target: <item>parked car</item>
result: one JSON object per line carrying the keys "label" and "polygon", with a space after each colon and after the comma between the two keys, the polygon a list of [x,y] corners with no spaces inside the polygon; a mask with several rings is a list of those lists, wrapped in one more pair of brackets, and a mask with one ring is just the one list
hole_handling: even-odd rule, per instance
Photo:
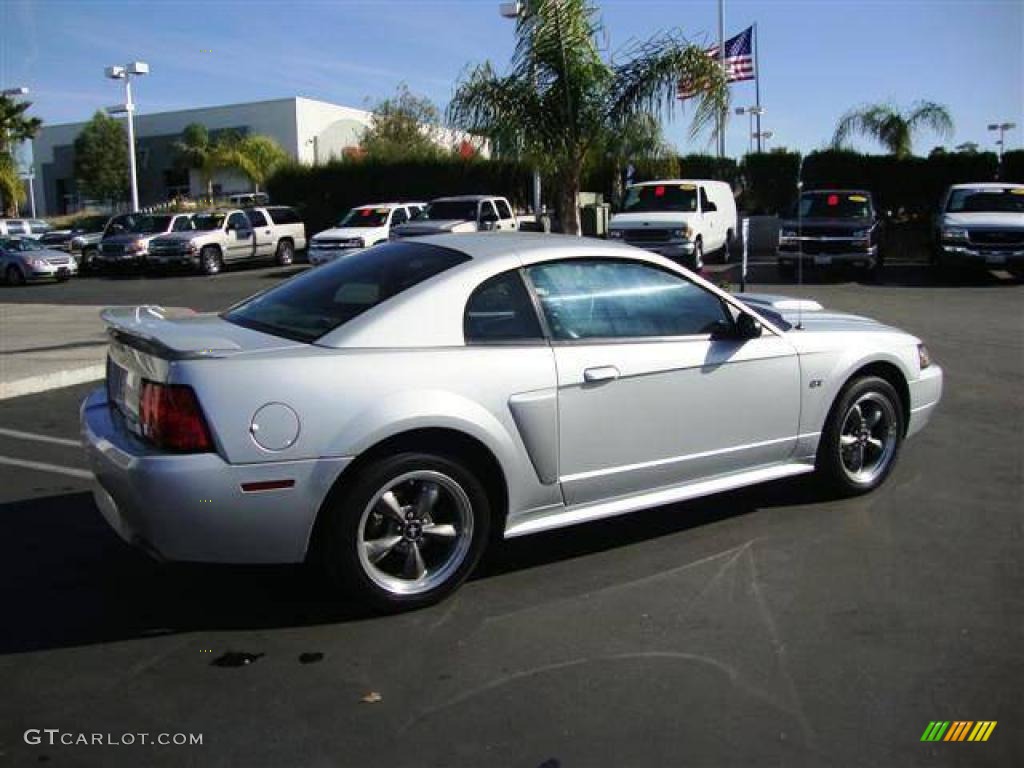
{"label": "parked car", "polygon": [[179,265],[196,268],[206,274],[217,274],[225,265],[258,259],[274,259],[279,265],[293,264],[295,251],[306,247],[304,224],[293,209],[281,205],[260,208],[213,210],[193,215],[191,230],[159,236],[150,241],[147,263],[154,267]]}
{"label": "parked car", "polygon": [[883,255],[881,250],[882,226],[871,193],[865,190],[851,189],[823,189],[803,192],[791,214],[780,222],[777,262],[781,274],[793,274],[799,261],[819,266],[850,265],[872,270],[883,265]]}
{"label": "parked car", "polygon": [[430,234],[474,232],[478,231],[509,232],[518,230],[518,221],[507,198],[488,195],[466,195],[439,198],[428,203],[417,216],[407,223],[391,228],[389,238],[393,240]]}
{"label": "parked car", "polygon": [[111,331],[106,384],[91,394],[81,409],[82,431],[100,510],[119,536],[169,560],[278,563],[319,560],[332,583],[385,610],[421,606],[450,594],[472,570],[493,531],[510,538],[814,471],[839,494],[860,494],[878,487],[892,469],[904,439],[925,427],[940,398],[943,375],[918,338],[866,318],[825,311],[815,302],[729,294],[661,256],[607,241],[536,234],[433,236],[383,244],[295,277],[218,314],[172,316],[157,308],[120,308],[102,313]]}
{"label": "parked car", "polygon": [[49,249],[31,237],[0,237],[0,273],[8,285],[23,285],[27,282],[49,279],[63,281],[78,273],[78,267],[74,260],[67,253]]}
{"label": "parked car", "polygon": [[266,193],[258,192],[254,193],[243,193],[230,195],[228,199],[231,206],[236,207],[265,206],[270,202],[269,197]]}
{"label": "parked car", "polygon": [[702,269],[704,254],[722,250],[727,260],[738,228],[735,200],[730,185],[719,181],[675,179],[652,181],[628,186],[621,211],[610,220],[608,236],[664,256],[693,269]]}
{"label": "parked car", "polygon": [[425,208],[426,203],[389,203],[366,205],[351,209],[338,223],[336,227],[318,233],[310,239],[308,261],[316,267],[340,257],[352,255],[360,250],[388,241],[391,228],[404,224]]}
{"label": "parked car", "polygon": [[941,266],[966,266],[1005,267],[1018,276],[1024,275],[1024,185],[998,182],[961,184],[951,186],[943,197],[935,228],[935,261]]}
{"label": "parked car", "polygon": [[112,218],[106,215],[86,216],[76,221],[72,227],[67,243],[67,248],[77,261],[80,270],[87,270],[92,266],[92,262],[99,253],[99,244],[108,225]]}
{"label": "parked car", "polygon": [[52,230],[52,226],[45,221],[40,219],[0,219],[0,237],[13,236],[27,237],[37,239],[41,237]]}
{"label": "parked car", "polygon": [[154,214],[138,213],[115,217],[107,227],[100,242],[99,251],[94,260],[94,265],[99,268],[119,268],[143,266],[146,262],[150,243],[158,236],[173,232],[192,232],[192,214]]}

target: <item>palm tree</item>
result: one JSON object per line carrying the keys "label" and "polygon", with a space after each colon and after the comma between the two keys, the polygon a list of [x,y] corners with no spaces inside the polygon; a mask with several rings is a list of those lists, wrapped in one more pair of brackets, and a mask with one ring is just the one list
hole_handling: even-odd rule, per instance
{"label": "palm tree", "polygon": [[233,144],[225,147],[222,151],[228,161],[245,175],[253,184],[255,192],[260,192],[260,185],[265,186],[267,180],[277,168],[288,162],[289,156],[279,144],[268,136],[256,135],[245,137]]}
{"label": "palm tree", "polygon": [[174,142],[172,147],[177,155],[179,165],[189,169],[197,170],[207,191],[207,196],[211,202],[213,198],[213,176],[218,167],[218,154],[216,144],[211,141],[207,127],[197,123],[193,123],[186,126],[179,141]]}
{"label": "palm tree", "polygon": [[923,128],[928,128],[944,138],[949,138],[954,130],[953,120],[947,108],[943,105],[927,101],[913,103],[908,110],[900,110],[889,104],[866,105],[847,112],[838,122],[832,141],[834,149],[840,149],[852,135],[858,134],[866,136],[880,143],[889,153],[898,157],[911,156],[913,134]]}
{"label": "palm tree", "polygon": [[31,106],[31,102],[16,100],[8,96],[0,96],[0,196],[3,200],[4,215],[8,217],[18,216],[18,204],[25,196],[23,183],[19,176],[12,154],[14,147],[24,141],[34,138],[42,126],[42,120],[35,117],[27,117],[26,112]]}
{"label": "palm tree", "polygon": [[622,56],[606,62],[598,50],[597,39],[601,28],[594,9],[584,0],[531,0],[516,22],[516,49],[507,75],[499,76],[489,62],[474,67],[459,85],[448,110],[448,119],[455,127],[493,139],[503,150],[540,167],[555,177],[558,193],[556,206],[564,232],[579,234],[578,196],[582,170],[589,154],[608,136],[618,134],[641,113],[671,117],[675,106],[677,86],[682,81],[700,85],[690,133],[695,134],[727,107],[728,97],[724,76],[718,64],[701,48],[671,33],[630,47]]}

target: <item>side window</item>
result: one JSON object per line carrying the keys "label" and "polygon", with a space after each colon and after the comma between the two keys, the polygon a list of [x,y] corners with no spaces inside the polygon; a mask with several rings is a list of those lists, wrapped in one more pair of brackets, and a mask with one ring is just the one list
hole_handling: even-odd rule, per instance
{"label": "side window", "polygon": [[464,332],[467,343],[478,342],[526,340],[542,339],[542,334],[532,301],[518,271],[510,271],[487,280],[476,289],[467,303],[464,319]]}
{"label": "side window", "polygon": [[397,226],[406,222],[409,218],[405,208],[395,208],[393,211],[390,224],[392,226]]}
{"label": "side window", "polygon": [[291,224],[300,223],[301,221],[296,211],[287,207],[275,207],[266,209],[274,224]]}
{"label": "side window", "polygon": [[489,200],[485,200],[480,205],[478,215],[478,222],[497,221],[497,215],[493,203]]}
{"label": "side window", "polygon": [[503,199],[499,199],[495,201],[499,217],[501,220],[508,220],[513,218],[512,212],[507,202]]}
{"label": "side window", "polygon": [[229,215],[227,222],[228,229],[245,230],[249,230],[251,227],[248,220],[244,214],[240,212],[235,212]]}
{"label": "side window", "polygon": [[246,214],[251,224],[254,228],[268,226],[267,218],[262,212],[254,209],[248,209]]}
{"label": "side window", "polygon": [[172,229],[172,231],[178,232],[183,231],[191,231],[193,228],[191,217],[187,216],[180,216],[175,219]]}
{"label": "side window", "polygon": [[553,337],[562,340],[705,335],[731,323],[731,318],[719,297],[677,275],[643,263],[597,259],[560,261],[536,265],[527,270],[538,294]]}

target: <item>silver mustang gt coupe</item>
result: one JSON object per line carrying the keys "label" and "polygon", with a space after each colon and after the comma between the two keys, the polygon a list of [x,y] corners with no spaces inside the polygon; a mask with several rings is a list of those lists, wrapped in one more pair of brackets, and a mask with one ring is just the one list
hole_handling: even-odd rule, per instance
{"label": "silver mustang gt coupe", "polygon": [[473,569],[492,534],[514,537],[813,471],[843,495],[869,491],[882,483],[894,465],[902,440],[924,426],[941,397],[942,373],[918,338],[866,318],[825,311],[814,302],[727,294],[660,256],[619,244],[555,235],[436,235],[381,245],[275,286],[219,314],[172,315],[153,306],[106,311],[110,342],[106,387],[93,392],[81,407],[83,438],[95,476],[97,505],[119,535],[164,559],[231,563],[284,563],[316,558],[332,582],[381,609],[428,605],[454,590]]}

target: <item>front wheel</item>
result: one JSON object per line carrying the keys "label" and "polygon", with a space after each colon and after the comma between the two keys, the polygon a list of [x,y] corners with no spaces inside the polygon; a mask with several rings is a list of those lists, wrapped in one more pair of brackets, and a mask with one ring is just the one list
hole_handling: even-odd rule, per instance
{"label": "front wheel", "polygon": [[294,260],[294,246],[292,242],[288,240],[281,240],[277,246],[275,259],[278,265],[283,266],[287,266],[292,264]]}
{"label": "front wheel", "polygon": [[459,461],[443,456],[424,453],[402,453],[373,462],[358,472],[326,507],[320,554],[330,582],[373,608],[388,612],[418,608],[435,603],[454,591],[468,576],[479,559],[489,536],[491,511],[486,491],[473,473]]}
{"label": "front wheel", "polygon": [[25,276],[23,273],[17,266],[12,264],[7,269],[5,273],[5,282],[9,285],[23,285],[27,282]]}
{"label": "front wheel", "polygon": [[881,485],[895,464],[905,431],[905,414],[898,394],[888,381],[874,376],[864,376],[849,383],[840,394],[828,417],[818,450],[817,471],[833,490],[842,495],[850,496],[865,493]]}
{"label": "front wheel", "polygon": [[702,240],[698,238],[695,242],[694,247],[693,261],[694,265],[694,270],[697,271],[702,269],[704,265],[703,260],[703,245]]}
{"label": "front wheel", "polygon": [[205,246],[200,253],[200,269],[203,274],[208,275],[214,275],[219,273],[222,269],[223,265],[221,255],[217,248],[210,246]]}

